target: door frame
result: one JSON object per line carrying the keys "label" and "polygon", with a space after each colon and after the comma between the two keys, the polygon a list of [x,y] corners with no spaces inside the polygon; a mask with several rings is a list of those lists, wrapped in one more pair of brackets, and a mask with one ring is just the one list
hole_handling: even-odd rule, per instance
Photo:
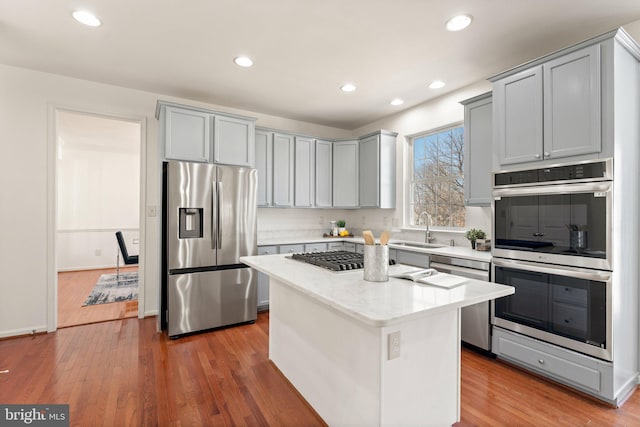
{"label": "door frame", "polygon": [[56,263],[57,255],[56,251],[57,195],[57,169],[56,164],[57,154],[57,113],[62,111],[72,113],[89,115],[132,122],[140,124],[140,178],[139,223],[140,236],[138,272],[139,276],[138,318],[143,318],[145,311],[145,264],[146,230],[146,188],[147,124],[146,117],[111,113],[84,108],[66,106],[48,103],[47,108],[47,238],[46,246],[47,258],[47,332],[53,332],[57,330],[58,316],[58,284]]}

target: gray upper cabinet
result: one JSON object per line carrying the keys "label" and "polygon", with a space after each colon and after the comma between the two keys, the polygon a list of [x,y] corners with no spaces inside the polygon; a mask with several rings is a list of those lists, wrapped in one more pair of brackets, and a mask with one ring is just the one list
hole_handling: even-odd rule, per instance
{"label": "gray upper cabinet", "polygon": [[333,206],[337,208],[357,208],[359,204],[359,141],[356,140],[352,141],[337,141],[333,143]]}
{"label": "gray upper cabinet", "polygon": [[543,155],[545,159],[578,155],[599,152],[601,148],[601,98],[600,45],[593,45],[548,62],[543,67],[544,96],[544,150]]}
{"label": "gray upper cabinet", "polygon": [[315,140],[307,137],[301,137],[295,136],[295,162],[294,185],[295,192],[294,195],[294,207],[314,207],[315,152]]}
{"label": "gray upper cabinet", "polygon": [[255,153],[254,140],[255,129],[254,126],[254,121],[241,118],[216,115],[214,129],[215,133],[214,144],[214,162],[224,164],[246,166],[254,166],[254,157]]}
{"label": "gray upper cabinet", "polygon": [[257,170],[258,179],[257,198],[257,205],[261,207],[266,207],[271,206],[273,201],[272,192],[273,187],[272,182],[273,170],[272,172],[273,160],[273,133],[267,131],[255,130],[255,166]]}
{"label": "gray upper cabinet", "polygon": [[211,114],[199,111],[170,106],[163,106],[160,110],[159,118],[160,122],[160,137],[164,144],[164,158],[167,159],[198,162],[208,162],[211,160],[212,128],[212,118]]}
{"label": "gray upper cabinet", "polygon": [[255,119],[252,118],[221,113],[196,107],[185,106],[164,101],[157,101],[156,116],[159,120],[159,140],[162,147],[164,159],[197,162],[212,162],[224,164],[246,166],[253,166],[255,153],[254,140],[254,125]]}
{"label": "gray upper cabinet", "polygon": [[492,137],[492,101],[491,92],[461,102],[464,106],[464,200],[466,206],[487,206],[491,205]]}
{"label": "gray upper cabinet", "polygon": [[531,69],[525,70],[494,83],[494,105],[496,145],[500,165],[504,165],[534,161],[541,159],[542,153],[543,134],[542,73],[541,65]]}
{"label": "gray upper cabinet", "polygon": [[529,67],[513,73],[507,72],[494,79],[494,128],[498,167],[516,163],[526,163],[601,152],[601,126],[602,122],[601,105],[601,72],[600,43],[578,49],[573,49],[563,55],[558,54],[547,60],[539,60]]}
{"label": "gray upper cabinet", "polygon": [[285,134],[273,133],[273,206],[278,207],[292,207],[294,202],[294,136]]}
{"label": "gray upper cabinet", "polygon": [[315,206],[321,208],[328,208],[332,207],[332,151],[333,143],[329,141],[316,140],[315,145]]}
{"label": "gray upper cabinet", "polygon": [[367,207],[384,208],[395,208],[395,204],[396,142],[397,134],[384,131],[362,137],[359,141],[359,206],[363,208]]}

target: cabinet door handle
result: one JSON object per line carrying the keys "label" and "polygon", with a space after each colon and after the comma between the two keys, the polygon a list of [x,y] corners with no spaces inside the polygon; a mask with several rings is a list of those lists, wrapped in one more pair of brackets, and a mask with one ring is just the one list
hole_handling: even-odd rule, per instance
{"label": "cabinet door handle", "polygon": [[540,159],[541,157],[542,156],[538,153],[534,155],[536,156],[535,157],[536,159]]}
{"label": "cabinet door handle", "polygon": [[548,152],[544,152],[544,157],[550,157],[550,153]]}
{"label": "cabinet door handle", "polygon": [[542,365],[543,363],[544,365],[544,360],[543,359],[539,359],[538,362],[538,363]]}

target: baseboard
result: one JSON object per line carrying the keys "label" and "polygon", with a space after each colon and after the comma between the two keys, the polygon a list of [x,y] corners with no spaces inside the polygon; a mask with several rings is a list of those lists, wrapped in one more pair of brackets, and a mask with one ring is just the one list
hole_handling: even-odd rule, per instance
{"label": "baseboard", "polygon": [[146,317],[150,317],[157,316],[159,312],[160,311],[156,309],[156,310],[145,311],[143,315],[146,319]]}
{"label": "baseboard", "polygon": [[41,333],[47,333],[47,325],[41,325],[39,326],[34,326],[34,327],[18,329],[5,331],[0,331],[0,339],[7,338],[15,338],[17,337],[33,335]]}
{"label": "baseboard", "polygon": [[[105,265],[101,266],[95,266],[73,267],[61,269],[58,269],[57,272],[64,272],[85,271],[91,270],[110,269],[115,269],[118,267],[115,265]],[[125,266],[120,267],[124,269]]]}

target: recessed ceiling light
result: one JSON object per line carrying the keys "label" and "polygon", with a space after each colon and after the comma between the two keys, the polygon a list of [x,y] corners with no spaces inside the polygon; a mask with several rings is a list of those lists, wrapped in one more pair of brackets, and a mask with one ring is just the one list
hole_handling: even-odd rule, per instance
{"label": "recessed ceiling light", "polygon": [[344,92],[348,92],[346,93],[352,92],[356,90],[356,86],[350,83],[346,83],[348,84],[344,84],[340,89]]}
{"label": "recessed ceiling light", "polygon": [[445,86],[445,84],[443,81],[439,80],[436,80],[429,84],[429,88],[432,89],[437,89],[441,88]]}
{"label": "recessed ceiling light", "polygon": [[235,64],[242,67],[250,67],[253,65],[253,61],[248,57],[244,56],[239,56],[234,59]]}
{"label": "recessed ceiling light", "polygon": [[472,20],[472,15],[462,14],[453,17],[447,21],[446,26],[447,31],[458,31],[462,30],[466,28],[471,24]]}
{"label": "recessed ceiling light", "polygon": [[83,24],[93,27],[97,27],[101,25],[101,21],[94,15],[90,12],[81,10],[76,10],[78,11],[74,11],[72,15],[74,19]]}
{"label": "recessed ceiling light", "polygon": [[390,100],[390,105],[397,106],[401,105],[405,102],[402,99],[396,98],[391,101]]}

